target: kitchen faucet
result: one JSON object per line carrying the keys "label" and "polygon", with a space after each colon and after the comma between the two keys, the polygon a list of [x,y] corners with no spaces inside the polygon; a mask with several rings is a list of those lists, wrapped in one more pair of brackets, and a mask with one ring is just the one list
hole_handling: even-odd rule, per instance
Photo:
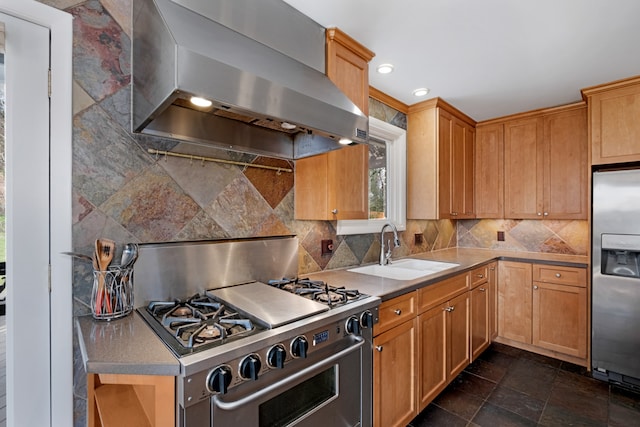
{"label": "kitchen faucet", "polygon": [[381,244],[379,264],[382,265],[387,265],[390,261],[392,249],[390,245],[390,241],[387,241],[388,248],[386,254],[385,251],[384,235],[386,227],[390,227],[392,229],[394,236],[394,247],[400,247],[400,241],[398,237],[397,230],[396,226],[391,223],[385,223],[382,228],[380,238],[380,246]]}

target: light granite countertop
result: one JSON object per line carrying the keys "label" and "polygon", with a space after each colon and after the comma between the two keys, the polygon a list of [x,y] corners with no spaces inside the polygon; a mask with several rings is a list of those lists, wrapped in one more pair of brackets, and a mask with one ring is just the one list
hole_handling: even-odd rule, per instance
{"label": "light granite countertop", "polygon": [[135,312],[123,318],[109,321],[96,320],[91,316],[76,317],[76,324],[80,347],[85,367],[86,373],[100,373],[177,376],[180,372],[180,365],[177,359],[139,315]]}
{"label": "light granite countertop", "polygon": [[[180,374],[180,365],[177,359],[139,315],[134,311],[130,316],[108,322],[95,320],[90,316],[76,317],[76,322],[81,350],[86,372],[97,373],[158,375],[176,376]],[[346,269],[325,271],[308,275],[311,278],[322,280],[332,285],[358,289],[362,293],[379,297],[384,301],[428,285],[469,269],[497,259],[580,267],[588,267],[588,257],[580,256],[477,249],[456,248],[414,255],[408,258],[458,263],[458,267],[423,278],[412,280],[395,280],[351,272]]]}
{"label": "light granite countertop", "polygon": [[358,290],[362,293],[379,297],[384,301],[401,295],[431,284],[464,271],[494,260],[505,260],[548,264],[579,267],[587,267],[589,260],[587,256],[553,254],[533,252],[509,251],[500,251],[484,249],[455,248],[413,255],[406,258],[447,262],[459,264],[459,266],[439,273],[412,280],[396,280],[347,271],[353,267],[337,270],[332,270],[309,274],[310,278],[324,281],[334,286],[342,286]]}

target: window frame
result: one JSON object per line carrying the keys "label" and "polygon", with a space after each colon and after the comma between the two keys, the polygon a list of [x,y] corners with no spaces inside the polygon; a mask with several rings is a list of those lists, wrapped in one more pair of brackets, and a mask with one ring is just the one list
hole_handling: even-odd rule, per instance
{"label": "window frame", "polygon": [[370,116],[369,121],[369,135],[378,139],[386,141],[389,146],[387,163],[388,173],[387,196],[388,218],[380,219],[354,220],[337,220],[337,235],[367,234],[379,232],[385,223],[390,222],[394,224],[399,231],[406,230],[406,130]]}

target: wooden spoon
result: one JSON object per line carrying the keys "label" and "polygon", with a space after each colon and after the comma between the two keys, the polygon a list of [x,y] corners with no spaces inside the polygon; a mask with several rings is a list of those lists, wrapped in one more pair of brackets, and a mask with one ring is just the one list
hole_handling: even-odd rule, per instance
{"label": "wooden spoon", "polygon": [[115,242],[108,239],[97,239],[95,245],[97,246],[95,251],[99,269],[98,284],[98,291],[96,305],[96,313],[101,313],[103,298],[106,306],[107,313],[112,313],[111,299],[106,290],[105,289],[105,273],[115,254]]}

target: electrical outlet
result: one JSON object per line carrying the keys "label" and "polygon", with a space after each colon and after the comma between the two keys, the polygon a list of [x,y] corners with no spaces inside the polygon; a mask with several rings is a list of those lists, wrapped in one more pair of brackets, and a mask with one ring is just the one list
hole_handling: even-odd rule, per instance
{"label": "electrical outlet", "polygon": [[414,241],[415,245],[421,245],[423,242],[423,235],[418,233],[414,235]]}
{"label": "electrical outlet", "polygon": [[332,254],[334,248],[332,240],[321,240],[321,255],[328,255]]}
{"label": "electrical outlet", "polygon": [[505,235],[504,231],[497,231],[497,241],[505,241]]}

